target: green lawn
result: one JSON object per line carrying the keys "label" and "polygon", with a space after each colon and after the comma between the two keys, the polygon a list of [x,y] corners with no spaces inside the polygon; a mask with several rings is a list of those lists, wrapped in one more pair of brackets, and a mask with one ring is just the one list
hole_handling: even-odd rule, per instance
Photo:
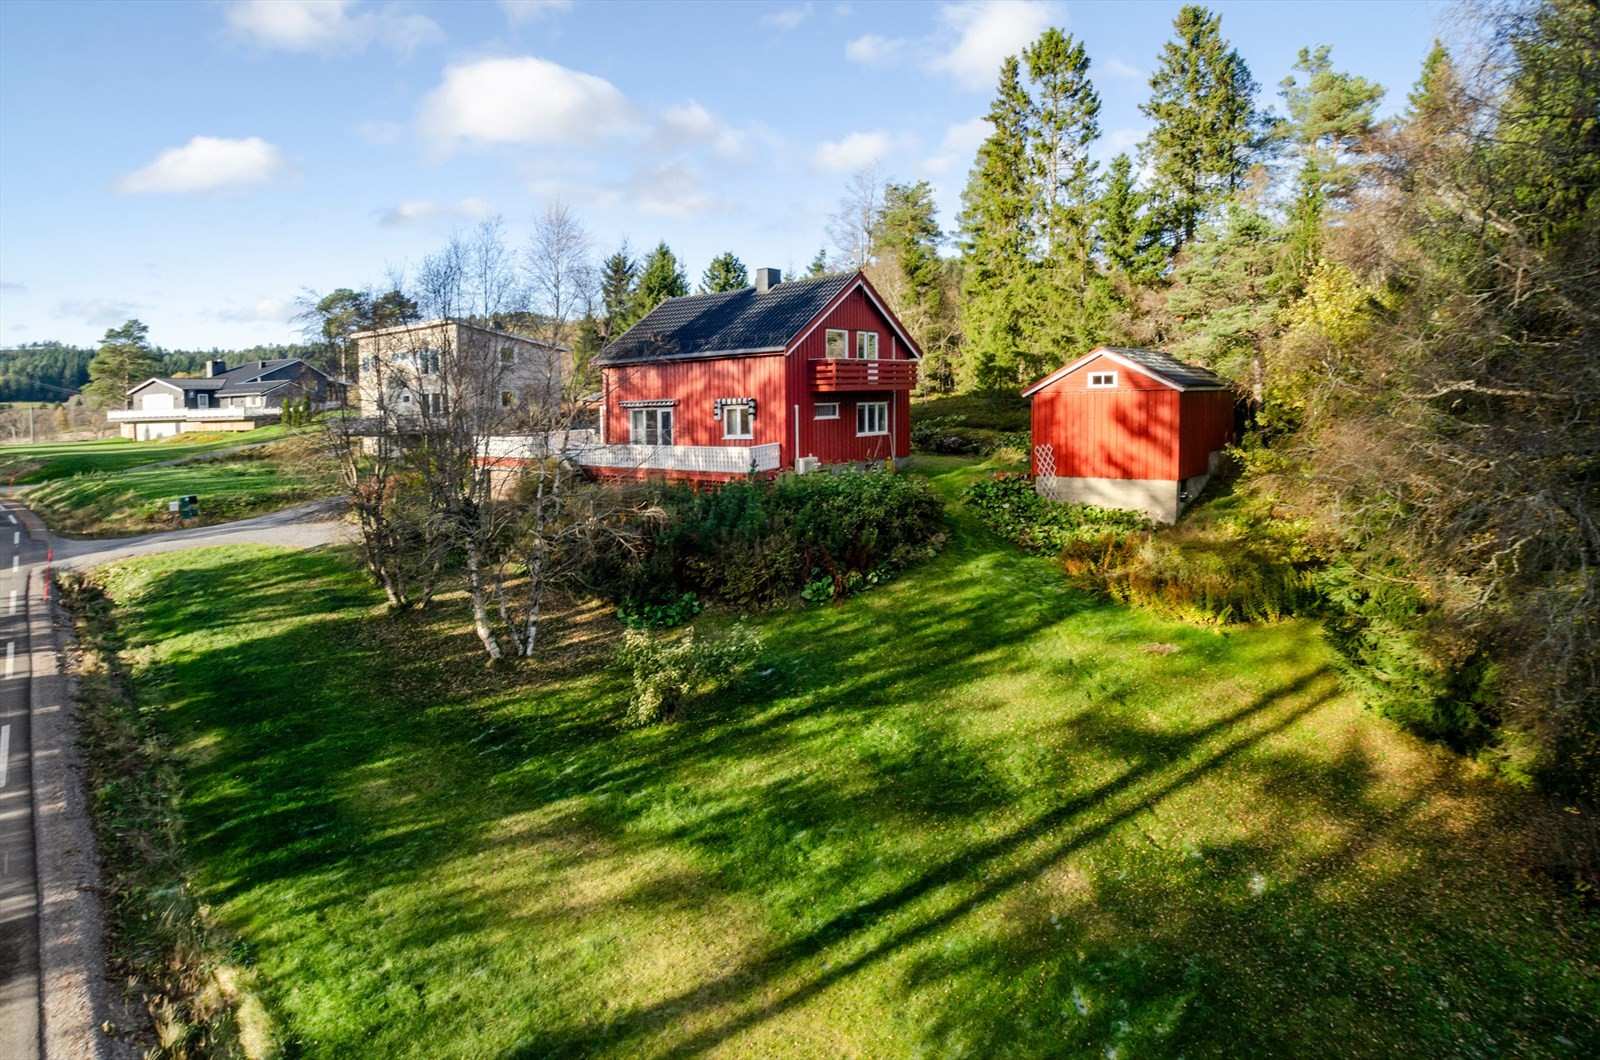
{"label": "green lawn", "polygon": [[199,496],[199,518],[184,521],[187,526],[210,525],[277,510],[339,492],[338,475],[318,451],[314,438],[292,438],[263,448],[183,464],[128,470],[82,472],[40,484],[26,494],[26,501],[56,533],[72,536],[123,536],[172,528],[168,504],[183,494]]}
{"label": "green lawn", "polygon": [[284,437],[288,431],[280,425],[270,425],[247,432],[227,433],[195,433],[160,441],[138,442],[117,438],[92,441],[0,446],[0,484],[9,483],[15,474],[17,484],[39,483],[87,472],[109,472]]}
{"label": "green lawn", "polygon": [[[537,667],[487,671],[459,612],[388,617],[349,553],[227,549],[155,556],[107,569],[138,702],[157,712],[178,758],[198,897],[240,941],[290,1051],[306,1056],[853,1055],[1589,1055],[1598,1043],[1600,928],[1521,867],[1523,800],[1362,710],[1338,686],[1314,626],[1300,622],[1211,634],[1087,598],[1066,587],[1050,563],[1017,554],[959,515],[944,554],[896,581],[846,603],[760,617],[767,656],[748,686],[696,704],[677,724],[622,728],[624,677],[607,664],[614,620],[595,607],[563,613]],[[974,472],[958,460],[923,461],[947,496]]]}

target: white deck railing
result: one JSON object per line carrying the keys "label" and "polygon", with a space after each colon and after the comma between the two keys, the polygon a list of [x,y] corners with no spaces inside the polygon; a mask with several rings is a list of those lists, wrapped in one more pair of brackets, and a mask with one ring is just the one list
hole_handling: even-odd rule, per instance
{"label": "white deck railing", "polygon": [[519,460],[542,459],[552,455],[566,456],[587,467],[620,471],[636,470],[726,474],[734,475],[778,470],[781,447],[776,443],[751,446],[688,446],[600,445],[595,431],[577,430],[545,435],[495,436],[484,440],[483,457],[495,460]]}
{"label": "white deck railing", "polygon": [[243,419],[275,418],[281,415],[281,408],[252,406],[254,407],[228,407],[108,410],[107,419],[111,422],[142,422],[179,420],[191,422],[202,421],[229,421]]}

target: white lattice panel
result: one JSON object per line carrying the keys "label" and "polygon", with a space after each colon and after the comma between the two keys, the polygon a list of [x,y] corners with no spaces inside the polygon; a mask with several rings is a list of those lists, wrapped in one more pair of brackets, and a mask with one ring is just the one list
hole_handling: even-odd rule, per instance
{"label": "white lattice panel", "polygon": [[1056,472],[1053,451],[1053,447],[1049,444],[1036,445],[1034,451],[1037,476],[1042,477],[1055,477]]}

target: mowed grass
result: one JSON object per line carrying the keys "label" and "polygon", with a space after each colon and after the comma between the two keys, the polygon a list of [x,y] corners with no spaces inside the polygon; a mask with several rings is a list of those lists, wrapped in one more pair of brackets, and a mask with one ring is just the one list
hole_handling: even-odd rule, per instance
{"label": "mowed grass", "polygon": [[315,437],[299,437],[235,454],[173,465],[126,470],[85,472],[43,483],[27,492],[26,501],[57,534],[86,537],[134,535],[177,527],[168,504],[184,494],[199,497],[199,516],[181,521],[184,526],[212,525],[277,510],[337,493],[341,486],[335,469],[319,449]]}
{"label": "mowed grass", "polygon": [[[626,678],[608,664],[614,621],[595,606],[562,610],[538,665],[489,672],[458,611],[386,617],[350,553],[231,548],[158,556],[107,568],[137,700],[159,715],[180,768],[196,892],[254,965],[286,1045],[299,1056],[508,1057],[664,1055],[1593,1055],[1600,1001],[1597,924],[1523,869],[1522,799],[1360,709],[1337,685],[1313,625],[1289,623],[1219,635],[1151,618],[1071,592],[1048,562],[1019,555],[958,515],[947,551],[925,566],[846,604],[764,615],[765,660],[745,686],[698,702],[676,723],[641,730],[622,726]],[[959,460],[923,462],[949,495],[973,472]]]}
{"label": "mowed grass", "polygon": [[0,446],[0,484],[9,483],[14,475],[18,485],[44,482],[90,472],[110,472],[285,437],[288,431],[280,425],[271,425],[246,432],[228,433],[194,433],[160,441],[140,442],[117,438],[88,441]]}

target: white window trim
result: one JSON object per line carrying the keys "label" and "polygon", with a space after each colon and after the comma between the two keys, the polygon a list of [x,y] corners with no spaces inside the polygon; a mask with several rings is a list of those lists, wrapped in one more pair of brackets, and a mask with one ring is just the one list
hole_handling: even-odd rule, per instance
{"label": "white window trim", "polygon": [[1115,370],[1110,372],[1089,372],[1087,387],[1093,389],[1103,389],[1116,388],[1118,384],[1118,374]]}
{"label": "white window trim", "polygon": [[[837,420],[841,418],[841,404],[837,402],[827,402],[825,403],[817,403],[814,407],[814,420]],[[832,409],[831,413],[824,413],[823,409]]]}
{"label": "white window trim", "polygon": [[[868,359],[875,360],[879,359],[879,333],[875,331],[857,331],[856,336],[856,351],[855,355],[857,359]],[[871,352],[870,356],[864,352],[864,347],[868,344],[866,340],[870,337]]]}
{"label": "white window trim", "polygon": [[[829,359],[846,359],[850,358],[849,333],[848,329],[826,329],[824,340],[824,358]],[[841,335],[841,348],[843,352],[836,356],[829,353],[830,340],[833,335]]]}
{"label": "white window trim", "polygon": [[209,393],[202,392],[197,394],[197,407],[202,408],[211,408]]}
{"label": "white window trim", "polygon": [[[888,401],[876,401],[874,402],[859,402],[856,407],[856,437],[864,437],[886,436],[889,432],[888,425]],[[882,410],[881,420],[883,425],[881,430],[862,430],[864,411],[875,408]]]}
{"label": "white window trim", "polygon": [[[741,403],[731,403],[723,407],[722,411],[723,439],[753,439],[753,418],[749,405]],[[730,424],[736,419],[742,419],[745,429],[744,433],[731,433]]]}
{"label": "white window trim", "polygon": [[[665,419],[669,435],[675,435],[675,411],[670,405],[657,404],[630,408],[628,420],[630,445],[671,445],[674,439],[670,438],[665,442],[659,441],[663,420]],[[644,419],[651,413],[655,414],[657,427],[658,441],[654,442],[647,441],[648,427],[644,425]]]}

